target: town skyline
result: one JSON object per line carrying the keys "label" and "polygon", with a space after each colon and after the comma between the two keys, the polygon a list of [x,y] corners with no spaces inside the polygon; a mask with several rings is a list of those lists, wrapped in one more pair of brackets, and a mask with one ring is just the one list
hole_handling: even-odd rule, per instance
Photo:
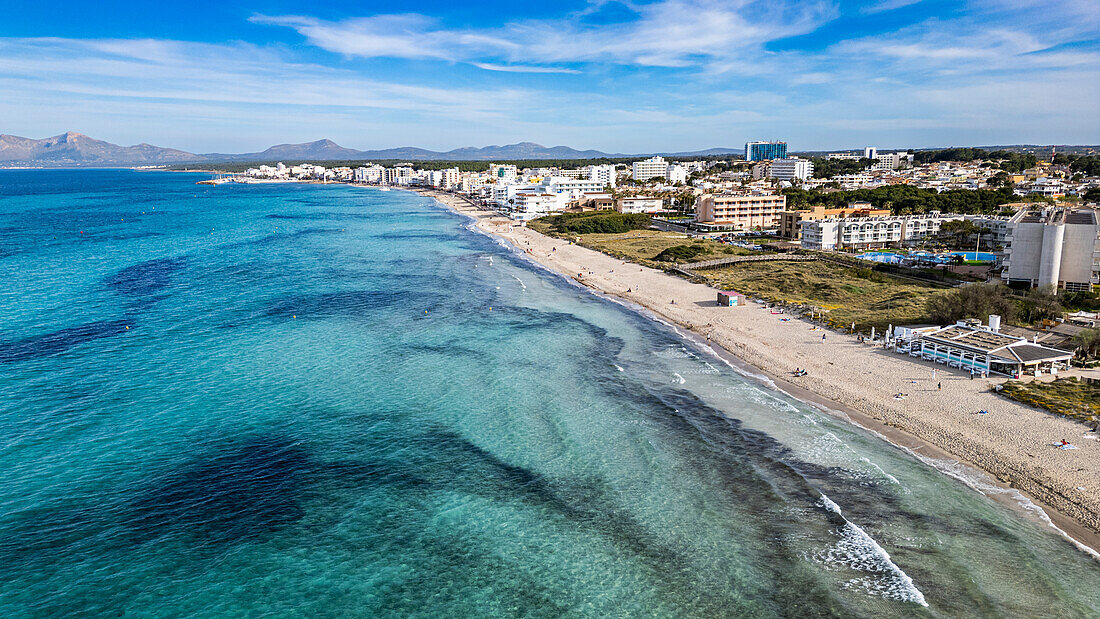
{"label": "town skyline", "polygon": [[1021,3],[913,1],[734,3],[680,0],[570,3],[536,14],[515,5],[489,2],[473,7],[429,3],[309,6],[278,2],[216,6],[200,2],[177,8],[116,2],[91,7],[65,2],[47,9],[18,0],[0,27],[0,79],[5,91],[0,111],[10,124],[0,131],[39,139],[73,129],[120,145],[148,142],[197,153],[259,151],[275,142],[299,143],[328,138],[360,148],[420,147],[435,150],[526,141],[616,153],[677,152],[719,147],[735,148],[748,139],[785,139],[798,151],[856,148],[863,144],[917,148],[993,144],[1092,144],[1100,142],[1100,123],[1090,105],[1100,93],[1097,15],[1085,2]]}

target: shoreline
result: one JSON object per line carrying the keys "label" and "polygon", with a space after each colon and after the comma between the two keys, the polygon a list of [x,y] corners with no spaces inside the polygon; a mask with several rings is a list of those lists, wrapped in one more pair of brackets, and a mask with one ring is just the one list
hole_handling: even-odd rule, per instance
{"label": "shoreline", "polygon": [[[756,304],[724,309],[713,303],[715,289],[543,235],[449,193],[431,189],[408,188],[472,219],[480,231],[505,242],[544,268],[601,294],[625,303],[671,325],[693,344],[722,358],[750,380],[779,391],[874,434],[926,464],[1040,524],[1050,526],[1082,550],[1100,561],[1100,486],[1083,488],[1082,479],[1100,480],[1100,441],[1083,439],[1080,425],[1008,400],[987,391],[991,380],[970,380],[940,367],[940,381],[949,387],[921,397],[940,396],[933,411],[905,400],[894,406],[876,401],[876,392],[862,378],[847,386],[855,372],[845,372],[816,352],[789,360],[790,348],[821,350],[816,330],[808,347],[777,338],[783,345],[767,340],[777,332],[811,326],[799,318],[783,324]],[[856,337],[825,330],[844,354],[827,358],[867,364],[873,370],[883,367],[912,375],[926,373],[934,367],[857,343]],[[1010,426],[1008,435],[993,433],[993,445],[979,449],[969,435],[989,434],[986,416],[958,415],[960,400],[990,400],[985,409],[995,411]],[[1071,439],[1080,449],[1064,453],[1040,444],[1020,450],[1018,427],[1036,427]],[[813,380],[795,379],[784,365],[810,368]],[[583,270],[598,263],[603,267],[630,265],[632,275],[616,276],[613,269]],[[955,411],[951,419],[936,418],[945,404]],[[728,319],[752,318],[754,330],[746,324],[730,325]],[[646,295],[624,283],[646,281]],[[965,399],[950,396],[951,390],[966,388]],[[664,306],[666,295],[684,300]],[[910,378],[905,388],[928,381]],[[830,375],[846,373],[848,381]],[[762,340],[754,331],[765,330]]]}

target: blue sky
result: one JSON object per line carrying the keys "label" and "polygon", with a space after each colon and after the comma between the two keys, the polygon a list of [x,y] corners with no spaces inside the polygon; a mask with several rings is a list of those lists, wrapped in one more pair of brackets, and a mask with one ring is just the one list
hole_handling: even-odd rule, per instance
{"label": "blue sky", "polygon": [[327,137],[347,147],[366,149],[411,145],[439,150],[523,141],[632,153],[738,146],[751,139],[786,139],[794,149],[1041,143],[1100,144],[1100,7],[1095,0],[864,0],[859,2],[764,0],[686,0],[561,2],[538,6],[522,2],[285,2],[162,2],[5,0],[0,21],[0,132],[39,138],[73,130],[118,143],[148,142],[198,152],[240,152]]}

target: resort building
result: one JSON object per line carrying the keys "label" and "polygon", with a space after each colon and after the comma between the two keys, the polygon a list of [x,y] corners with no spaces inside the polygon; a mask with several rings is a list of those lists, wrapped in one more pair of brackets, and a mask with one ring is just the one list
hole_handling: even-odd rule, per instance
{"label": "resort building", "polygon": [[811,178],[813,175],[814,167],[813,163],[808,160],[794,157],[790,158],[786,158],[774,159],[771,163],[769,177],[781,180],[791,181],[795,179],[804,180]]}
{"label": "resort building", "polygon": [[787,143],[780,141],[764,142],[766,141],[755,141],[753,142],[747,142],[745,146],[745,159],[747,162],[778,159],[787,157]]}
{"label": "resort building", "polygon": [[1066,367],[1074,352],[1051,348],[1033,343],[1024,338],[1010,335],[999,332],[1000,316],[990,316],[990,326],[984,326],[976,319],[961,321],[955,324],[930,331],[924,330],[914,332],[914,339],[908,340],[897,339],[895,343],[896,350],[920,358],[967,371],[993,373],[1017,377],[1029,373],[1038,374],[1044,371],[1055,371]]}
{"label": "resort building", "polygon": [[922,215],[838,218],[832,217],[824,219],[802,221],[802,246],[807,249],[828,250],[844,248],[879,248],[895,244],[903,245],[916,242],[926,237],[938,234],[942,224],[948,221],[963,219],[963,215],[944,215],[935,210]]}
{"label": "resort building", "polygon": [[744,231],[758,229],[775,229],[779,223],[779,213],[785,210],[787,196],[779,195],[706,194],[697,198],[695,206],[696,216],[696,224],[702,229]]}
{"label": "resort building", "polygon": [[665,177],[668,172],[668,162],[658,155],[649,159],[633,162],[632,167],[632,179],[641,181],[657,177]]}
{"label": "resort building", "polygon": [[1043,209],[1023,209],[1009,220],[1006,252],[1002,277],[1006,284],[1016,287],[1054,286],[1069,291],[1088,291],[1100,282],[1100,228],[1095,210],[1050,207]]}
{"label": "resort building", "polygon": [[815,206],[809,210],[795,211],[784,211],[780,213],[779,236],[790,239],[801,239],[801,222],[832,218],[840,218],[856,216],[866,217],[879,216],[887,216],[891,213],[889,209],[873,209],[870,203],[861,203],[853,202],[846,208],[827,209],[823,206]]}

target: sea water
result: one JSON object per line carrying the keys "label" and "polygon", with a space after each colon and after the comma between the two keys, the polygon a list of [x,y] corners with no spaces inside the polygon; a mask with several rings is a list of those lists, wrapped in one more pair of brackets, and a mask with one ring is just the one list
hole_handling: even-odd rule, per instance
{"label": "sea water", "polygon": [[7,616],[701,616],[1096,616],[1100,610],[1100,564],[1043,523],[1001,505],[874,436],[751,380],[653,320],[533,265],[432,200],[408,192],[321,185],[195,185],[201,174],[84,171],[0,171],[0,611]]}

